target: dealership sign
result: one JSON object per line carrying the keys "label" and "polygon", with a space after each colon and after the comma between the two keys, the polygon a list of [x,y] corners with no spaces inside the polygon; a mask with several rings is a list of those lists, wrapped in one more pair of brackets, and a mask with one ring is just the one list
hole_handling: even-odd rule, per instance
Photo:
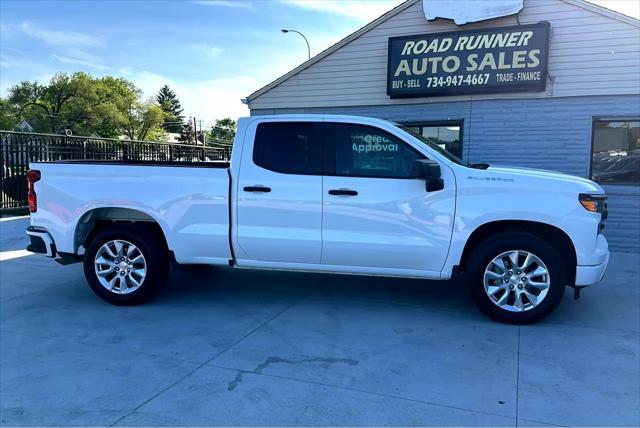
{"label": "dealership sign", "polygon": [[389,39],[387,81],[387,93],[391,98],[525,91],[544,91],[546,83],[549,35],[549,23],[544,22],[536,24],[478,30],[394,37]]}

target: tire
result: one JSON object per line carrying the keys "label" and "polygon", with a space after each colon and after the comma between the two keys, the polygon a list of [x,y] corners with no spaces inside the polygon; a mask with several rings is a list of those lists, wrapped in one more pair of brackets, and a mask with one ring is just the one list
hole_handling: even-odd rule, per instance
{"label": "tire", "polygon": [[[563,298],[566,285],[565,267],[562,258],[554,248],[542,239],[525,232],[506,232],[489,238],[479,244],[472,253],[467,264],[466,275],[467,288],[476,306],[488,317],[499,322],[511,324],[528,324],[536,322],[544,318],[554,311]],[[505,271],[501,273],[501,263]]]}
{"label": "tire", "polygon": [[[170,269],[170,257],[164,240],[150,229],[142,225],[130,224],[115,224],[96,233],[91,240],[86,249],[83,265],[86,279],[93,292],[108,303],[125,306],[136,305],[146,302],[158,291],[167,279]],[[117,262],[125,256],[125,261]],[[115,256],[121,256],[117,261]]]}

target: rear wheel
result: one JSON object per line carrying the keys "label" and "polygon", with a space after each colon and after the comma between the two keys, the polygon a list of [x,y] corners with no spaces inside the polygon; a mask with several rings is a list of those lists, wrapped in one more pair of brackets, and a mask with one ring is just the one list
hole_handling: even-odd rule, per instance
{"label": "rear wheel", "polygon": [[565,269],[562,259],[555,249],[545,241],[531,234],[519,232],[501,234],[488,239],[479,245],[470,256],[467,272],[467,286],[475,304],[484,314],[497,321],[506,323],[521,324],[533,323],[549,315],[559,304],[563,297],[566,284]]}
{"label": "rear wheel", "polygon": [[142,303],[150,298],[157,292],[168,276],[170,264],[169,255],[163,240],[149,229],[141,225],[123,225],[117,224],[104,229],[96,234],[87,247],[84,259],[84,270],[85,276],[92,290],[105,301],[117,305],[134,305]]}

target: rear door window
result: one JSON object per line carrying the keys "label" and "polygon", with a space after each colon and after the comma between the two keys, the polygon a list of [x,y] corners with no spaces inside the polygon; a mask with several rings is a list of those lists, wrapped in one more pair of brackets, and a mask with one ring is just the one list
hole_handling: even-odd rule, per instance
{"label": "rear door window", "polygon": [[256,165],[272,171],[287,174],[310,175],[322,175],[322,122],[265,122],[258,125],[254,145],[253,160]]}

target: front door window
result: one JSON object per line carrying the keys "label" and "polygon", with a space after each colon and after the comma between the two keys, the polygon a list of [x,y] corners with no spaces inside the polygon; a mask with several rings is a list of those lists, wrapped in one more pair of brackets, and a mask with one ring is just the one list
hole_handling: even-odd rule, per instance
{"label": "front door window", "polygon": [[414,132],[423,136],[431,142],[445,149],[462,160],[462,124],[458,122],[454,123],[432,124],[417,124],[415,123],[405,124],[405,126]]}

